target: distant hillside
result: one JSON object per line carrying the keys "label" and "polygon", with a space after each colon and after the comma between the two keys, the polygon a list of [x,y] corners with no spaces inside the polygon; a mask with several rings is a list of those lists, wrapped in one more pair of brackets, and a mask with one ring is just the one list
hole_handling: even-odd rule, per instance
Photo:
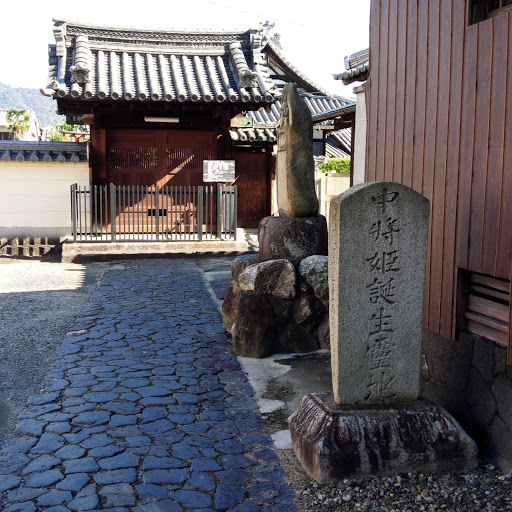
{"label": "distant hillside", "polygon": [[24,88],[18,88],[0,83],[0,108],[4,109],[15,108],[23,108],[30,109],[34,111],[38,121],[41,125],[46,125],[64,118],[56,114],[57,105],[56,101],[48,97],[42,95],[38,89]]}

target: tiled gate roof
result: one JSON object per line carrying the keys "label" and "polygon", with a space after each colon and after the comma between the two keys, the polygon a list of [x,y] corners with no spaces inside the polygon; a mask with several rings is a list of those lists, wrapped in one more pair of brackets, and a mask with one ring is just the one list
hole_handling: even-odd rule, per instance
{"label": "tiled gate roof", "polygon": [[98,27],[54,20],[54,31],[56,44],[49,45],[49,71],[48,86],[41,91],[46,95],[61,98],[140,101],[193,102],[232,102],[271,103],[279,92],[270,79],[267,61],[262,52],[262,41],[261,28],[242,32],[185,32],[126,29]]}

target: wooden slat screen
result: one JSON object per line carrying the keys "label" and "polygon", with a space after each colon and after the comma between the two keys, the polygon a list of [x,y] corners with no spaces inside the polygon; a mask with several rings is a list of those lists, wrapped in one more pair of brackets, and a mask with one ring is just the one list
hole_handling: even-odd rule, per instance
{"label": "wooden slat screen", "polygon": [[510,286],[511,282],[472,272],[466,272],[466,278],[467,282],[465,287],[467,291],[463,314],[464,322],[463,327],[469,331],[493,340],[505,346],[508,344],[509,328]]}

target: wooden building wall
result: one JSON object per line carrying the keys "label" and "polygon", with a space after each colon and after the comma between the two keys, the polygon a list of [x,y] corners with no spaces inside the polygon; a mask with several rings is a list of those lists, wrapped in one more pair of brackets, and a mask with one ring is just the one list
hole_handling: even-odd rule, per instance
{"label": "wooden building wall", "polygon": [[370,74],[367,84],[368,128],[367,132],[366,181],[391,180],[411,187],[431,200],[431,223],[426,281],[424,327],[449,338],[455,337],[457,272],[459,268],[510,280],[512,249],[512,13],[502,14],[492,19],[467,26],[467,1],[457,0],[372,0],[370,28]]}

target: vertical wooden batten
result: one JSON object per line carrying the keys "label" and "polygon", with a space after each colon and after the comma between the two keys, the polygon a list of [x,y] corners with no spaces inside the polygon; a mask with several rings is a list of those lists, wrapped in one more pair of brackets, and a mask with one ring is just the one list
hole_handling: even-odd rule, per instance
{"label": "vertical wooden batten", "polygon": [[391,180],[410,186],[431,200],[431,222],[425,297],[424,327],[453,339],[456,335],[457,279],[459,268],[494,278],[510,280],[512,255],[512,148],[508,143],[512,138],[512,13],[504,13],[494,18],[471,25],[467,23],[467,2],[440,0],[436,2],[418,2],[414,0],[391,0],[387,2],[372,1],[370,32],[370,71],[367,84],[368,120],[365,181]]}

